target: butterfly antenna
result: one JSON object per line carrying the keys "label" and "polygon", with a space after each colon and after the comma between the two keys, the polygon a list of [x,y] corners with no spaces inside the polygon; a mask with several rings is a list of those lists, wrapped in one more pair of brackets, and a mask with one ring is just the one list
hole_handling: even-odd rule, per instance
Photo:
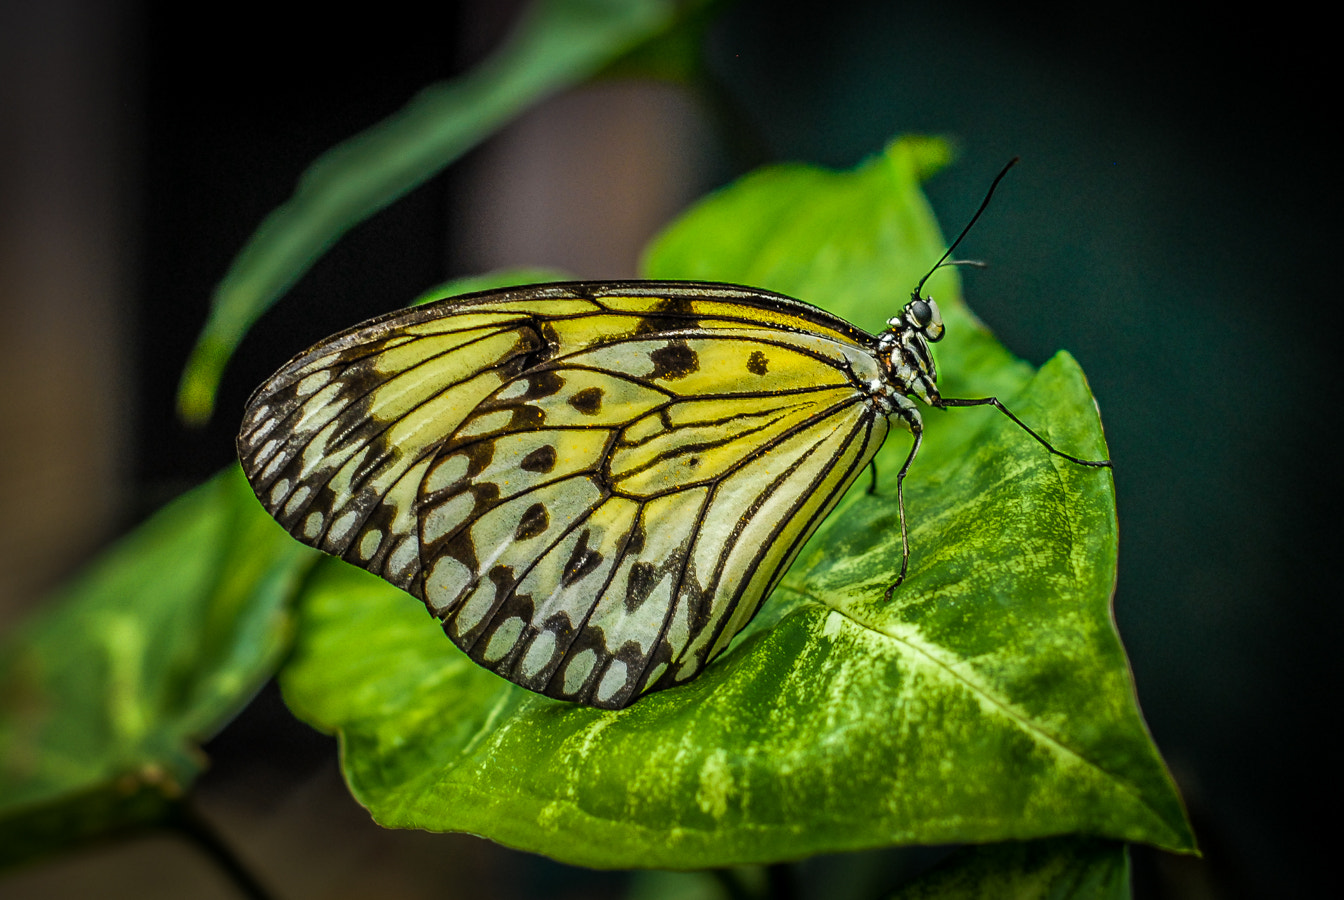
{"label": "butterfly antenna", "polygon": [[998,185],[1010,169],[1019,161],[1021,157],[1013,157],[1004,167],[992,182],[981,204],[968,223],[940,259],[919,282],[912,293],[912,297],[918,299],[921,295],[922,287],[935,271],[944,265],[971,265],[984,268],[985,263],[973,260],[955,260],[948,262],[948,258],[975,224],[987,207]]}

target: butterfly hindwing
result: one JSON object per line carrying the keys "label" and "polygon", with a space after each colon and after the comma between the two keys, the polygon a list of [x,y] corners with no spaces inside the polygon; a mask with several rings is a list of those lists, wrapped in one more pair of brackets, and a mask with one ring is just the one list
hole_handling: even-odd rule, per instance
{"label": "butterfly hindwing", "polygon": [[292,361],[252,398],[239,441],[240,456],[259,499],[295,537],[374,572],[425,601],[451,638],[476,661],[530,690],[606,708],[621,708],[648,691],[684,683],[724,649],[755,612],[805,541],[880,447],[888,425],[859,388],[878,376],[870,337],[812,307],[776,295],[717,285],[618,283],[537,286],[459,298],[382,317],[329,340]]}

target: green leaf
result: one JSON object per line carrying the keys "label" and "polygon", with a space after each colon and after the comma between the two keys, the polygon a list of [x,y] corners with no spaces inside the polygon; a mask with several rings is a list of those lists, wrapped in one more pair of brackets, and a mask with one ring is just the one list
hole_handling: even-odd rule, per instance
{"label": "green leaf", "polygon": [[422,183],[535,102],[581,82],[698,10],[705,2],[679,3],[674,0],[537,0],[498,52],[464,77],[429,86],[394,115],[323,154],[305,171],[291,199],[270,214],[235,259],[214,294],[210,316],[185,370],[178,395],[179,413],[190,423],[210,418],[220,374],[244,333],[347,230]]}
{"label": "green leaf", "polygon": [[1047,840],[963,848],[943,863],[896,894],[893,900],[976,900],[986,897],[1010,897],[1016,900],[1127,900],[1131,897],[1128,856],[1124,845],[1091,839],[1060,838]]}
{"label": "green leaf", "polygon": [[163,509],[104,556],[13,637],[0,655],[0,863],[17,861],[79,839],[161,819],[168,806],[199,772],[204,761],[197,746],[237,712],[274,670],[290,639],[292,613],[288,605],[316,553],[294,542],[263,510],[236,466]]}
{"label": "green leaf", "polygon": [[[304,599],[299,640],[281,679],[286,699],[301,717],[341,737],[344,772],[355,795],[384,825],[470,832],[576,864],[598,867],[704,868],[890,845],[1001,841],[1083,833],[1189,851],[1194,842],[1174,787],[1146,732],[1109,608],[1117,561],[1114,492],[1109,470],[1082,468],[1050,455],[997,411],[930,411],[926,445],[907,482],[912,549],[911,574],[888,603],[882,596],[900,566],[900,530],[890,484],[876,496],[861,496],[810,544],[760,616],[723,657],[687,686],[651,695],[619,713],[582,708],[528,693],[471,664],[407,595],[341,563],[324,564]],[[851,173],[792,166],[764,170],[709,198],[668,231],[649,254],[649,275],[750,282],[828,305],[873,328],[894,312],[943,248],[917,181],[947,155],[941,144],[905,139]],[[955,272],[939,273],[930,283],[944,303],[949,336],[936,348],[946,383],[978,394],[997,392],[1032,426],[1070,453],[1105,455],[1098,413],[1076,362],[1062,353],[1037,373],[996,345],[957,299]],[[896,434],[890,452],[903,459],[910,439]]]}

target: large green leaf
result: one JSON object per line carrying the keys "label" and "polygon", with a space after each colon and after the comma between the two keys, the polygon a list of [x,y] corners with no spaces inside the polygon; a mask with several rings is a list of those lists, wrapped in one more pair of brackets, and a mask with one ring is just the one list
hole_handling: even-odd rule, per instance
{"label": "large green leaf", "polygon": [[51,603],[51,607],[13,635],[0,656],[0,863],[12,862],[114,829],[158,821],[204,764],[198,746],[241,708],[274,670],[290,639],[291,613],[288,603],[316,554],[293,541],[262,509],[236,466],[166,507],[104,556]]}
{"label": "large green leaf", "polygon": [[[1173,785],[1145,729],[1109,608],[1116,563],[1116,524],[1111,473],[1060,461],[991,409],[931,412],[926,447],[907,480],[912,549],[911,575],[888,603],[882,597],[900,565],[900,534],[889,473],[878,496],[860,496],[811,542],[762,614],[723,657],[689,685],[653,695],[618,713],[583,708],[530,694],[473,665],[446,640],[418,604],[394,588],[337,562],[325,563],[304,599],[297,650],[281,676],[286,698],[299,715],[341,737],[344,770],[355,796],[386,826],[468,831],[573,863],[601,867],[701,868],[903,843],[984,842],[1083,833],[1189,851],[1194,842]],[[710,198],[672,227],[649,255],[649,275],[753,282],[827,305],[874,329],[895,310],[943,247],[917,182],[947,154],[939,143],[910,140],[846,174],[793,166],[765,170]],[[955,272],[931,280],[950,331],[937,350],[950,395],[997,393],[1040,432],[1070,452],[1096,457],[1105,453],[1097,411],[1077,363],[1062,353],[1036,374],[993,342],[957,300]],[[889,452],[903,458],[909,440],[896,435]]]}
{"label": "large green leaf", "polygon": [[[669,0],[537,0],[525,14],[513,34],[490,59],[460,78],[428,87],[393,116],[324,153],[304,172],[291,199],[270,214],[238,255],[213,295],[211,314],[188,363],[179,389],[178,406],[187,421],[202,421],[210,417],[221,372],[245,331],[347,230],[439,172],[459,156],[540,99],[581,82],[696,13],[706,3]],[[678,48],[686,42],[684,34],[672,35]]]}

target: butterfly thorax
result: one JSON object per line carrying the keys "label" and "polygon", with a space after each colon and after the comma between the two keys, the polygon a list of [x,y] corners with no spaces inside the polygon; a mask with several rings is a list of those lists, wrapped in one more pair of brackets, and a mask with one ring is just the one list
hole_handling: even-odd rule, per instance
{"label": "butterfly thorax", "polygon": [[934,301],[914,295],[901,314],[888,320],[888,329],[878,336],[878,357],[886,372],[893,389],[903,395],[916,397],[932,406],[940,406],[940,398],[936,383],[936,368],[929,344],[941,339],[944,330],[939,309]]}

